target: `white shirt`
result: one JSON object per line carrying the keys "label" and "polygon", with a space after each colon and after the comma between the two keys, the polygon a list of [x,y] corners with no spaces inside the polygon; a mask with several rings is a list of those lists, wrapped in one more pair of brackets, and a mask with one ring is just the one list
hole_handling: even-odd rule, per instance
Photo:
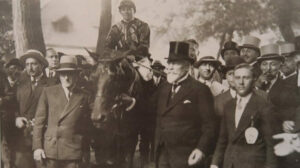
{"label": "white shirt", "polygon": [[197,79],[202,83],[203,83],[209,87],[214,97],[215,96],[216,96],[228,90],[228,88],[223,85],[222,84],[218,82],[213,80],[214,79],[209,80],[205,80],[201,78]]}
{"label": "white shirt", "polygon": [[237,96],[237,100],[235,112],[235,127],[237,128],[241,118],[244,112],[245,108],[249,101],[252,95],[252,93],[248,94],[247,96],[243,97],[242,97],[238,95]]}
{"label": "white shirt", "polygon": [[67,99],[69,102],[70,96],[71,98],[72,93],[69,89],[63,86],[62,86]]}
{"label": "white shirt", "polygon": [[229,89],[231,90],[229,90],[232,97],[232,98],[236,98],[237,94],[235,90],[231,88]]}
{"label": "white shirt", "polygon": [[46,69],[45,67],[45,72],[47,77],[49,78],[50,76],[50,71],[52,74],[51,78],[52,77],[54,77],[56,73],[55,70],[51,70],[47,67]]}
{"label": "white shirt", "polygon": [[189,74],[188,72],[187,74],[176,82],[175,82],[171,85],[173,85],[172,87],[172,91],[173,93],[177,93],[181,87],[181,85],[179,85],[175,88],[173,86],[182,82],[183,81],[188,78]]}
{"label": "white shirt", "polygon": [[154,84],[157,86],[159,83],[161,79],[161,76],[158,77],[154,76],[153,75]]}

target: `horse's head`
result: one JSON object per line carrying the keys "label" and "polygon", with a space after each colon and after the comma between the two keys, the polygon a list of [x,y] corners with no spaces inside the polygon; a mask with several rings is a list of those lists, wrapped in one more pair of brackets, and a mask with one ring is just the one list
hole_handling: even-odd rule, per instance
{"label": "horse's head", "polygon": [[129,107],[133,105],[131,96],[137,95],[141,88],[140,85],[140,79],[145,75],[139,75],[139,68],[133,65],[128,57],[123,53],[114,51],[104,58],[100,59],[96,72],[98,77],[97,90],[94,106],[91,118],[94,122],[96,127],[99,127],[103,122],[107,121],[108,118],[114,115],[108,115],[114,110],[125,110]]}

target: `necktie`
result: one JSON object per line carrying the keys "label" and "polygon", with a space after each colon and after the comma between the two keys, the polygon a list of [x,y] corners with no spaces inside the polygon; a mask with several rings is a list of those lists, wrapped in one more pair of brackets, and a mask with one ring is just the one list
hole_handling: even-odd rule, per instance
{"label": "necktie", "polygon": [[243,105],[242,104],[242,99],[240,98],[237,99],[237,104],[235,114],[235,123],[236,129],[238,125],[242,114]]}
{"label": "necktie", "polygon": [[38,84],[36,79],[33,79],[31,83],[32,87],[33,92],[34,91],[37,85]]}
{"label": "necktie", "polygon": [[177,89],[179,85],[177,84],[173,84],[172,86],[171,95],[171,99],[173,99],[176,93],[176,89]]}

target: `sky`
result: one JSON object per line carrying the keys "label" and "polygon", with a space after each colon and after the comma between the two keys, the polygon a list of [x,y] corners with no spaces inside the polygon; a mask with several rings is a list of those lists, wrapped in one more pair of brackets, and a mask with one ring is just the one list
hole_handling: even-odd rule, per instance
{"label": "sky", "polygon": [[[42,23],[46,45],[52,46],[71,54],[75,54],[79,52],[81,54],[87,54],[82,48],[78,49],[59,47],[60,46],[79,46],[91,48],[95,48],[97,42],[99,22],[101,10],[101,0],[41,0],[42,16]],[[176,33],[180,32],[184,28],[189,30],[189,28],[192,23],[182,17],[184,11],[188,1],[178,0],[133,0],[135,3],[137,8],[136,17],[148,23],[151,29],[150,52],[153,58],[165,62],[165,59],[168,55],[169,47],[169,41],[189,39],[195,37],[190,33],[193,31],[188,31],[183,39],[176,38]],[[63,16],[68,16],[74,25],[72,31],[69,35],[54,32],[51,28],[51,23]],[[216,57],[219,47],[219,40],[217,39],[210,38],[200,43],[199,49],[200,53],[198,58],[209,55]],[[282,39],[278,31],[273,32],[271,30],[266,33],[260,35],[257,31],[250,34],[256,36],[262,40],[261,45],[264,45],[270,43],[274,43]],[[162,25],[166,25],[165,17],[171,15],[175,15],[175,18],[170,25],[167,32],[162,35],[155,32],[156,28]],[[112,0],[112,16],[113,14],[112,22],[113,24],[121,20],[121,17],[118,11],[118,7],[120,0]],[[241,44],[243,40],[242,38],[235,36],[233,40]],[[296,32],[296,36],[300,33]]]}

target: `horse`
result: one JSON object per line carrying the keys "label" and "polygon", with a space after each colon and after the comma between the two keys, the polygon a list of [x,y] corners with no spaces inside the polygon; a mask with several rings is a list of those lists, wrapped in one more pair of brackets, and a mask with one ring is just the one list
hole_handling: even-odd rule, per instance
{"label": "horse", "polygon": [[97,129],[97,135],[100,135],[94,138],[95,142],[95,153],[97,162],[103,165],[109,165],[113,167],[132,167],[132,160],[137,142],[137,129],[136,123],[138,120],[136,111],[133,110],[140,98],[141,94],[144,90],[142,81],[150,80],[152,72],[150,68],[148,68],[151,64],[149,59],[145,58],[141,61],[137,63],[134,62],[132,57],[128,56],[128,52],[111,51],[106,53],[99,59],[96,71],[94,75],[97,77],[97,90],[94,103],[94,107],[91,116],[94,125]]}

